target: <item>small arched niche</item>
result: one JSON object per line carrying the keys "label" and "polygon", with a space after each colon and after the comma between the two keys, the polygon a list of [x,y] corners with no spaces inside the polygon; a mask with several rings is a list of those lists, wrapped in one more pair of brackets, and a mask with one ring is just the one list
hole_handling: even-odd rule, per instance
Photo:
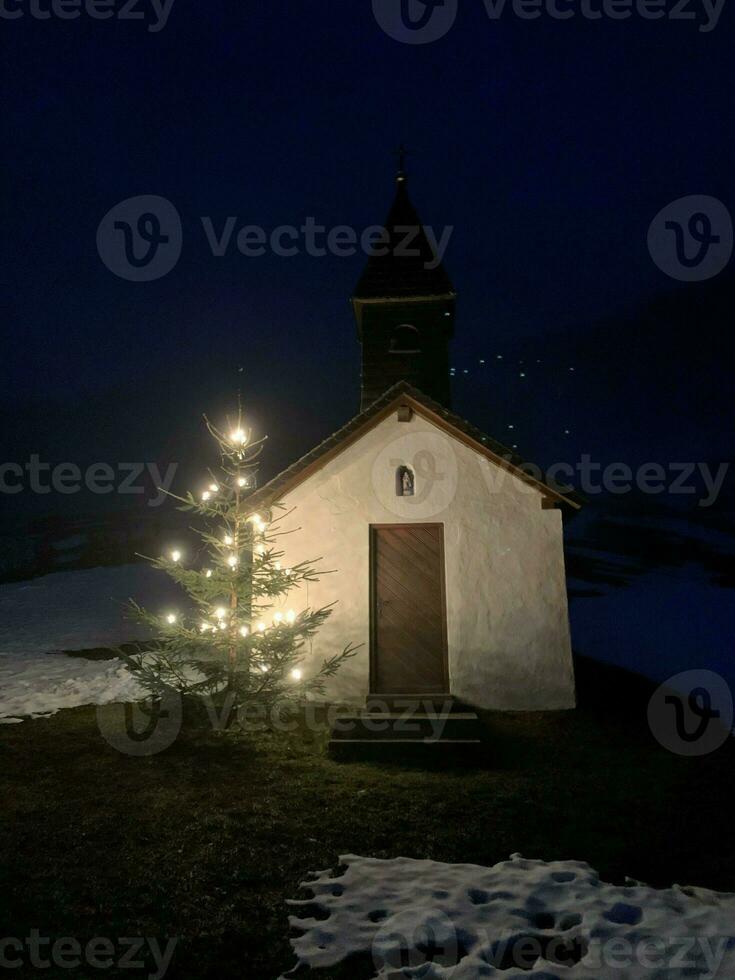
{"label": "small arched niche", "polygon": [[395,328],[392,334],[389,347],[389,352],[396,354],[413,354],[421,352],[420,334],[418,328],[410,324],[401,324]]}
{"label": "small arched niche", "polygon": [[395,476],[396,496],[403,497],[411,497],[415,495],[415,475],[411,467],[406,465],[401,465],[396,470]]}

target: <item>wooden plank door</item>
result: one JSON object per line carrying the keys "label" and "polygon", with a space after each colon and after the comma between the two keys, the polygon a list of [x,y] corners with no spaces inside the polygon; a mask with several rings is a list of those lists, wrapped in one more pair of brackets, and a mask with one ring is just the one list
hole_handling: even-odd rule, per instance
{"label": "wooden plank door", "polygon": [[372,525],[371,536],[371,690],[373,694],[448,694],[443,525],[439,524]]}

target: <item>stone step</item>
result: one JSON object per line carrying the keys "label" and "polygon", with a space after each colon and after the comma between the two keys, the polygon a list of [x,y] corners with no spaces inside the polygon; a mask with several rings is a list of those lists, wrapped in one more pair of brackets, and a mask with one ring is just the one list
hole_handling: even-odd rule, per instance
{"label": "stone step", "polygon": [[331,758],[338,762],[368,762],[417,765],[423,768],[440,767],[484,767],[487,763],[487,745],[479,739],[427,741],[429,740],[383,739],[378,740],[362,739],[333,739],[329,742],[328,751]]}
{"label": "stone step", "polygon": [[411,741],[415,742],[430,741],[480,741],[484,730],[475,712],[457,712],[453,713],[424,711],[408,712],[387,712],[368,711],[349,715],[340,715],[332,725],[331,736],[332,741]]}

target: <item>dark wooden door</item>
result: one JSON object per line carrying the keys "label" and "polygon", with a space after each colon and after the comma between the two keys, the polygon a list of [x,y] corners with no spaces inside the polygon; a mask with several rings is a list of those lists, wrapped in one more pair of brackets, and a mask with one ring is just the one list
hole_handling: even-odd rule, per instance
{"label": "dark wooden door", "polygon": [[427,694],[448,693],[446,642],[446,611],[444,575],[443,524],[411,524],[407,525],[376,525],[371,528],[371,623],[372,627],[371,688],[375,694]]}

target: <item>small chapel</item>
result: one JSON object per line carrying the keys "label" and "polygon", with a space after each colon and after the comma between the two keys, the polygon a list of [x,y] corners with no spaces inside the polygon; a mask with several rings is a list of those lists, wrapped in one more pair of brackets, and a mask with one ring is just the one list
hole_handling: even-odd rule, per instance
{"label": "small chapel", "polygon": [[301,531],[284,545],[289,563],[322,556],[322,567],[336,571],[309,585],[303,603],[314,608],[337,600],[334,610],[304,659],[304,673],[349,642],[363,646],[332,678],[329,699],[358,704],[373,698],[452,698],[464,704],[495,710],[544,710],[573,708],[576,702],[566,590],[562,513],[579,508],[578,500],[529,475],[517,454],[451,411],[449,345],[455,329],[456,289],[435,253],[409,196],[407,175],[402,165],[397,175],[394,201],[384,224],[386,244],[369,257],[351,300],[362,356],[359,414],[255,493],[254,507],[279,502],[293,510]]}

